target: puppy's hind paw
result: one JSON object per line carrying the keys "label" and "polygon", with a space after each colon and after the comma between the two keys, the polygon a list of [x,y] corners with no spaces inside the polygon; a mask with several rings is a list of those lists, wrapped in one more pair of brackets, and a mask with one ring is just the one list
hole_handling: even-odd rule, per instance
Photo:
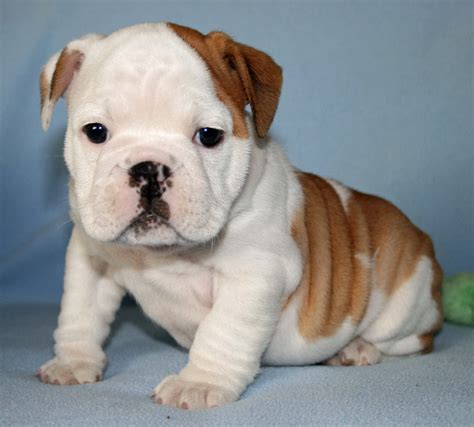
{"label": "puppy's hind paw", "polygon": [[352,341],[336,355],[326,361],[325,364],[333,366],[366,366],[378,363],[381,359],[381,353],[376,347],[359,337]]}
{"label": "puppy's hind paw", "polygon": [[43,383],[58,385],[72,385],[92,383],[99,382],[102,378],[102,371],[96,365],[86,362],[64,363],[56,357],[46,363],[38,369],[36,375]]}

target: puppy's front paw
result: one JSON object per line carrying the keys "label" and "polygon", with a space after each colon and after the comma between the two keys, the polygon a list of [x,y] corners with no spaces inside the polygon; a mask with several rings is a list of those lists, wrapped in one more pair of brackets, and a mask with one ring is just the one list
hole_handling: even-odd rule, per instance
{"label": "puppy's front paw", "polygon": [[61,361],[56,357],[46,363],[37,370],[37,375],[40,380],[45,383],[59,385],[71,385],[93,383],[100,381],[102,378],[102,371],[96,366],[87,362],[76,362],[68,364]]}
{"label": "puppy's front paw", "polygon": [[200,382],[189,381],[181,379],[178,375],[172,375],[165,378],[155,389],[151,397],[158,404],[168,405],[185,409],[203,409],[221,406],[236,400],[237,396],[227,390],[217,386]]}

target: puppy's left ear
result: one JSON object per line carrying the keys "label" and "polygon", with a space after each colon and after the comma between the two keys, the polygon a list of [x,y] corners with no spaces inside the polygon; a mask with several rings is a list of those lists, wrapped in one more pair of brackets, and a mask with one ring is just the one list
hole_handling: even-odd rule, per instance
{"label": "puppy's left ear", "polygon": [[257,135],[262,138],[267,134],[276,112],[279,100],[283,78],[281,67],[273,61],[271,57],[263,52],[246,45],[240,43],[236,43],[236,51],[234,51],[234,64],[239,74],[246,92],[248,101],[251,107]]}
{"label": "puppy's left ear", "polygon": [[49,127],[54,106],[57,101],[61,96],[65,96],[69,87],[80,68],[86,54],[90,47],[99,40],[106,36],[98,34],[88,34],[82,38],[72,41],[61,51],[52,56],[43,68],[40,77],[41,118],[43,128],[46,132]]}
{"label": "puppy's left ear", "polygon": [[271,57],[263,52],[235,41],[225,33],[218,31],[214,31],[205,35],[193,29],[168,22],[168,26],[196,51],[205,61],[213,77],[218,80],[220,88],[232,99],[235,107],[242,111],[250,103],[256,132],[259,138],[265,137],[272,122],[277,108],[283,79],[281,67],[273,61]]}
{"label": "puppy's left ear", "polygon": [[281,67],[267,54],[250,46],[236,42],[230,38],[227,34],[220,32],[212,32],[207,35],[207,43],[220,51],[223,58],[233,70],[237,72],[245,93],[246,103],[251,106],[255,128],[258,136],[262,138],[266,135],[275,115],[279,100],[283,78]]}

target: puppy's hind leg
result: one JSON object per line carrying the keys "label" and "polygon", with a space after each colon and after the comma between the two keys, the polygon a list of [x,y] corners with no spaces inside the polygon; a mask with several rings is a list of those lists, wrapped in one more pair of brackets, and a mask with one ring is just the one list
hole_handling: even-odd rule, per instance
{"label": "puppy's hind leg", "polygon": [[364,339],[372,343],[385,356],[405,356],[422,353],[428,353],[432,351],[434,334],[441,326],[443,317],[442,312],[440,287],[442,280],[442,272],[440,267],[433,255],[430,257],[423,255],[417,262],[415,270],[411,276],[403,282],[390,298],[388,303],[379,316],[367,329],[362,332]]}
{"label": "puppy's hind leg", "polygon": [[106,360],[102,345],[110,330],[110,324],[121,301],[124,291],[111,280],[105,277],[103,273],[87,253],[76,231],[73,231],[67,254],[65,281],[58,326],[54,334],[55,342],[55,357],[38,369],[37,374],[41,381],[51,384],[64,385],[80,384],[97,382],[101,379]]}
{"label": "puppy's hind leg", "polygon": [[433,333],[428,333],[423,335],[417,335],[415,334],[399,339],[377,343],[375,345],[384,355],[391,356],[404,356],[429,353],[433,350]]}
{"label": "puppy's hind leg", "polygon": [[357,337],[338,353],[334,356],[326,361],[325,364],[333,366],[366,366],[375,364],[380,361],[382,356],[380,351],[373,345],[360,337]]}

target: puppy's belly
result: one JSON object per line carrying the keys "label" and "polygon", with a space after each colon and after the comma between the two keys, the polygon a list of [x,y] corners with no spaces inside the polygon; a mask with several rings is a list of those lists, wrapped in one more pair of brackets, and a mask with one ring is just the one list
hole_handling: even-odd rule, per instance
{"label": "puppy's belly", "polygon": [[116,271],[114,275],[116,280],[124,286],[130,294],[132,294],[146,315],[167,330],[180,345],[186,348],[190,347],[194,338],[197,328],[212,306],[213,282],[212,274],[204,269],[196,268],[192,273],[184,274],[164,272],[157,269],[150,268],[141,271],[127,270]]}

